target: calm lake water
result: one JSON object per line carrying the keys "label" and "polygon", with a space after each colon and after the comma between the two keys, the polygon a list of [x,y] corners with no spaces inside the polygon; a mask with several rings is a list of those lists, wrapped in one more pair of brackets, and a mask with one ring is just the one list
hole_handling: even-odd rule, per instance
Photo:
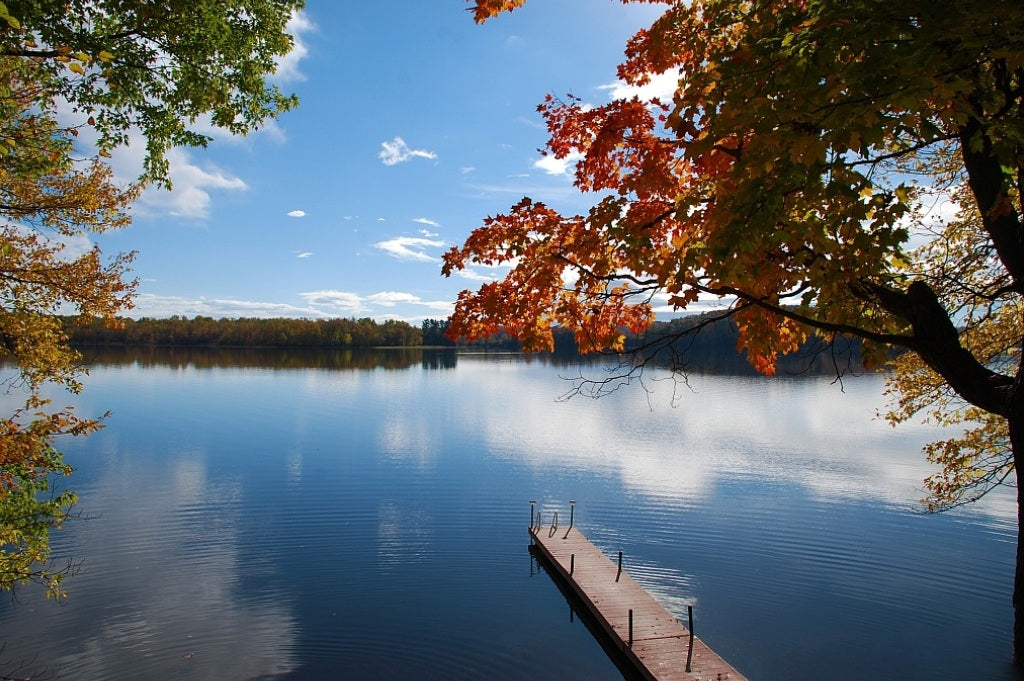
{"label": "calm lake water", "polygon": [[58,678],[95,680],[144,679],[622,679],[621,673],[528,552],[529,501],[564,514],[574,498],[576,525],[609,554],[624,551],[626,569],[681,618],[692,603],[697,634],[753,681],[900,679],[1016,679],[1009,664],[1016,507],[1008,493],[946,515],[923,514],[921,480],[930,470],[919,449],[936,431],[913,425],[894,430],[874,416],[883,403],[881,378],[753,378],[693,375],[672,406],[672,382],[648,381],[600,399],[558,400],[570,375],[601,376],[600,366],[572,367],[537,358],[398,352],[385,355],[276,356],[151,355],[141,360],[99,360],[76,403],[83,414],[112,413],[103,432],[65,445],[82,516],[54,538],[55,554],[80,561],[80,572],[65,582],[71,597],[57,605],[29,587],[0,602],[0,675],[55,674]]}

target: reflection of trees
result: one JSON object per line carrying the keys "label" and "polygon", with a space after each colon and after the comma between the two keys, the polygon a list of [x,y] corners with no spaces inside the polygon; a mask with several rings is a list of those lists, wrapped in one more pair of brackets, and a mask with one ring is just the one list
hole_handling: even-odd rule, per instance
{"label": "reflection of trees", "polygon": [[[678,368],[722,375],[754,376],[759,374],[747,360],[746,353],[738,350],[739,333],[735,324],[728,320],[718,320],[718,315],[704,313],[653,324],[643,336],[631,338],[627,345],[636,355],[630,357],[631,361],[649,361],[651,365]],[[842,337],[829,341],[811,335],[796,352],[778,357],[777,372],[781,375],[841,375],[861,368],[859,341]]]}
{"label": "reflection of trees", "polygon": [[360,349],[345,350],[296,348],[224,348],[139,346],[135,347],[90,347],[82,349],[85,361],[94,366],[132,364],[147,368],[156,367],[207,369],[231,367],[238,368],[309,369],[348,371],[381,369],[390,370],[406,369],[419,365],[426,369],[447,369],[456,367],[455,350],[408,348]]}
{"label": "reflection of trees", "polygon": [[[392,320],[381,323],[368,319],[307,320],[285,319],[224,319],[175,317],[163,320],[127,320],[124,329],[111,331],[98,325],[74,326],[71,333],[89,363],[100,364],[134,362],[144,366],[211,368],[216,367],[247,367],[344,370],[403,369],[419,364],[425,369],[455,368],[456,346],[444,337],[448,322],[425,320],[421,329]],[[691,316],[654,324],[642,337],[630,337],[623,360],[629,365],[639,358],[654,366],[671,366],[724,375],[752,375],[756,373],[737,348],[738,332],[731,323],[704,325],[705,316]],[[778,369],[782,375],[840,373],[858,364],[859,348],[851,341],[849,345],[827,344],[812,336],[796,353],[779,358]],[[580,355],[571,330],[554,328],[554,352],[526,355],[524,361],[537,361],[559,366],[618,363],[619,355],[607,354]],[[500,333],[492,337],[458,345],[458,353],[519,355],[521,346],[516,338]]]}

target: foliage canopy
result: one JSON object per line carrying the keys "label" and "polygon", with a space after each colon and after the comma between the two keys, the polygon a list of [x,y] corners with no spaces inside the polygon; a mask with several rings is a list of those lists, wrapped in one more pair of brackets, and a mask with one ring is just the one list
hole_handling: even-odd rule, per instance
{"label": "foliage canopy", "polygon": [[12,0],[0,5],[0,55],[32,60],[38,67],[39,85],[52,95],[64,99],[98,131],[101,154],[128,142],[133,132],[146,140],[145,179],[167,181],[166,151],[175,146],[205,146],[210,137],[194,128],[197,121],[206,122],[235,134],[244,134],[297,104],[297,100],[266,80],[276,70],[278,60],[291,50],[294,42],[285,29],[292,14],[302,8],[305,0],[170,0],[158,3],[147,0],[93,0],[84,3],[65,0]]}
{"label": "foliage canopy", "polygon": [[[169,183],[166,154],[173,145],[205,145],[209,137],[198,131],[212,125],[242,135],[297,103],[266,80],[293,44],[284,27],[303,0],[177,0],[155,3],[144,0],[11,0],[0,4],[0,352],[17,365],[17,374],[3,382],[8,392],[26,390],[25,404],[0,421],[0,589],[29,581],[43,582],[51,595],[60,595],[63,570],[49,566],[49,531],[66,519],[75,494],[58,488],[51,478],[72,472],[55,446],[60,438],[93,433],[100,421],[76,416],[70,409],[53,409],[41,395],[42,385],[52,381],[76,392],[81,389],[79,355],[69,346],[58,315],[71,314],[116,324],[115,313],[130,307],[135,285],[128,273],[133,253],[104,258],[90,236],[129,224],[128,208],[138,195],[142,184],[119,184],[104,161],[110,150],[135,138],[145,139],[146,155],[140,182]],[[90,159],[77,140],[84,128],[94,130],[97,156]]]}
{"label": "foliage canopy", "polygon": [[[550,134],[546,152],[562,159],[579,153],[574,184],[596,198],[588,214],[567,216],[526,197],[507,213],[493,217],[444,258],[446,275],[475,263],[510,266],[506,277],[460,295],[450,332],[471,338],[505,329],[536,350],[550,347],[552,325],[572,328],[582,348],[621,350],[626,329],[638,331],[652,323],[655,300],[682,311],[700,298],[720,298],[740,330],[740,346],[757,369],[771,375],[780,354],[790,352],[812,333],[861,337],[868,361],[883,362],[888,348],[905,348],[890,387],[896,400],[889,416],[896,423],[925,410],[942,425],[969,426],[965,434],[931,446],[927,454],[944,468],[928,482],[936,507],[958,503],[1002,482],[1016,482],[1024,455],[1023,342],[1024,236],[1021,199],[1024,188],[1024,13],[1016,0],[975,3],[927,0],[777,1],[697,0],[669,2],[660,18],[630,39],[618,75],[627,85],[644,86],[655,73],[679,75],[671,101],[622,99],[598,106],[570,97],[550,96],[540,106]],[[1019,544],[1015,588],[1017,661],[1024,660],[1024,555]],[[481,0],[472,6],[478,22],[523,5],[522,0]],[[956,207],[952,217],[936,213],[937,199]]]}

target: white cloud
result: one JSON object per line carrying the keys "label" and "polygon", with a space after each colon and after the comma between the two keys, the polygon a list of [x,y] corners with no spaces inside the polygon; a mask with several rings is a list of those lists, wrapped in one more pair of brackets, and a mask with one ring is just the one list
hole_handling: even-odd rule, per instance
{"label": "white cloud", "polygon": [[287,216],[295,218],[301,218],[306,216],[306,212],[303,210],[293,210],[289,212],[288,211]]}
{"label": "white cloud", "polygon": [[286,32],[293,36],[293,47],[291,51],[279,59],[272,80],[279,83],[306,80],[305,75],[299,70],[299,62],[308,55],[309,50],[302,38],[303,34],[315,30],[316,26],[308,17],[304,11],[294,12],[286,26]]}
{"label": "white cloud", "polygon": [[56,258],[65,262],[71,262],[94,250],[94,245],[86,232],[80,231],[69,235],[50,230],[42,230],[18,223],[0,224],[0,240],[6,231],[10,230],[13,234],[24,237],[35,237],[47,247],[54,249]]}
{"label": "white cloud", "polygon": [[379,154],[379,157],[385,165],[390,166],[407,161],[415,157],[430,159],[434,159],[438,156],[433,152],[427,150],[410,148],[401,137],[396,136],[390,141],[384,141],[381,143],[382,149]]}
{"label": "white cloud", "polygon": [[207,136],[220,144],[230,144],[238,146],[247,144],[250,139],[257,135],[265,136],[279,143],[286,141],[286,136],[276,119],[269,118],[247,135],[236,135],[226,128],[212,124],[212,114],[207,113],[199,116],[189,126],[190,130]]}
{"label": "white cloud", "polygon": [[364,311],[363,301],[359,295],[351,292],[332,290],[321,290],[303,293],[299,295],[307,304],[316,308],[327,308],[335,312],[352,313]]}
{"label": "white cloud", "polygon": [[411,221],[434,227],[440,227],[439,223],[433,220],[423,217],[418,217],[420,218],[415,218]]}
{"label": "white cloud", "polygon": [[299,253],[295,256],[299,259],[305,259],[311,257],[314,253],[310,251],[304,251]]}
{"label": "white cloud", "polygon": [[582,158],[582,154],[576,152],[572,152],[563,158],[557,158],[553,155],[549,154],[542,157],[533,163],[533,167],[543,170],[546,173],[552,175],[563,175],[567,174],[570,168],[574,166],[576,162]]}
{"label": "white cloud", "polygon": [[[316,308],[321,315],[325,315],[329,312],[333,314],[366,314],[371,312],[374,307],[390,309],[400,306],[416,306],[447,313],[453,311],[454,305],[451,301],[425,301],[417,295],[407,292],[385,291],[363,296],[352,292],[332,290],[322,290],[299,294],[309,306]],[[377,315],[378,318],[402,318],[399,316],[389,313],[385,315]]]}
{"label": "white cloud", "polygon": [[[189,151],[183,148],[171,148],[166,155],[169,166],[169,176],[174,188],[169,191],[152,184],[141,196],[133,208],[140,215],[170,215],[189,218],[204,218],[208,216],[212,200],[211,192],[219,190],[234,191],[245,191],[248,187],[242,179],[211,164],[201,167],[194,163]],[[131,182],[141,174],[146,150],[140,133],[136,130],[130,133],[130,143],[112,150],[110,164],[119,182]],[[88,148],[94,144],[95,139],[84,139],[83,144]],[[85,153],[93,153],[95,149],[90,149]]]}
{"label": "white cloud", "polygon": [[472,268],[467,268],[456,272],[459,277],[470,281],[486,283],[496,281],[498,277],[481,273]]}
{"label": "white cloud", "polygon": [[430,248],[441,248],[447,245],[445,241],[416,237],[396,237],[385,241],[377,242],[374,246],[384,251],[396,259],[403,260],[427,262],[434,262],[440,260],[424,251]]}
{"label": "white cloud", "polygon": [[367,301],[386,307],[391,307],[401,303],[407,303],[418,304],[421,302],[421,298],[413,294],[402,292],[397,292],[387,291],[374,294],[367,297]]}
{"label": "white cloud", "polygon": [[447,315],[453,311],[454,303],[450,301],[427,301],[410,292],[384,291],[364,296],[354,292],[328,289],[298,293],[303,302],[299,305],[272,302],[209,298],[190,299],[178,296],[166,296],[142,293],[135,297],[135,308],[125,313],[132,317],[166,318],[175,315],[187,317],[204,316],[216,318],[331,318],[341,316],[371,316],[376,319],[403,319],[411,323],[426,317],[416,308],[432,310]]}
{"label": "white cloud", "polygon": [[449,315],[454,312],[455,306],[453,302],[447,301],[425,301],[420,303],[422,305],[428,308],[449,314]]}
{"label": "white cloud", "polygon": [[673,70],[650,76],[650,80],[646,85],[640,86],[630,85],[620,80],[614,83],[602,86],[598,89],[610,91],[612,100],[630,99],[634,96],[645,102],[657,98],[664,102],[670,102],[679,84],[680,72]]}
{"label": "white cloud", "polygon": [[143,208],[180,217],[197,218],[204,218],[208,216],[212,201],[210,191],[217,190],[242,191],[249,188],[243,180],[212,165],[202,168],[192,163],[188,153],[184,149],[175,149],[169,150],[167,157],[170,163],[170,176],[174,189],[170,191],[153,187],[147,190],[139,200]]}
{"label": "white cloud", "polygon": [[431,232],[427,229],[423,229],[418,232],[427,238],[431,238],[439,236],[439,234],[435,232]]}
{"label": "white cloud", "polygon": [[413,305],[450,313],[454,308],[454,303],[447,301],[425,301],[417,295],[406,292],[384,291],[366,297],[365,301],[381,307],[390,308],[399,305]]}
{"label": "white cloud", "polygon": [[284,303],[276,303],[260,301],[247,301],[232,299],[190,299],[177,296],[165,296],[141,293],[135,296],[134,301],[135,305],[128,315],[135,318],[145,317],[164,318],[174,315],[193,317],[199,315],[217,318],[260,317],[303,318],[327,317],[331,315],[312,307],[301,307]]}

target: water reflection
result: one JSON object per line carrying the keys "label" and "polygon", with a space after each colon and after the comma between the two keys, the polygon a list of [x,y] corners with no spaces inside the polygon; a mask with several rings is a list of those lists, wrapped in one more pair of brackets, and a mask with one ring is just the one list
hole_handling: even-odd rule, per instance
{"label": "water reflection", "polygon": [[382,369],[387,370],[404,370],[418,365],[425,369],[453,369],[456,365],[456,350],[409,348],[392,348],[347,350],[276,348],[210,348],[137,346],[133,347],[86,347],[81,350],[86,364],[96,367],[132,364],[147,368],[200,369],[230,368],[291,369],[316,369],[346,371]]}
{"label": "water reflection", "polygon": [[285,594],[265,593],[250,599],[241,587],[239,576],[246,566],[240,541],[239,486],[230,479],[209,479],[205,452],[184,450],[170,461],[111,447],[97,454],[102,470],[91,483],[77,489],[88,502],[89,519],[76,520],[56,541],[58,548],[80,564],[80,572],[69,580],[72,595],[59,609],[32,590],[19,591],[19,606],[13,612],[18,628],[4,627],[8,659],[36,659],[41,668],[62,678],[101,679],[177,678],[242,680],[278,676],[297,668],[293,653],[299,628]]}
{"label": "water reflection", "polygon": [[[580,397],[556,403],[549,372],[514,371],[502,376],[503,391],[518,398],[508,400],[508,410],[491,408],[501,395],[473,399],[475,425],[486,435],[490,447],[517,456],[538,467],[557,466],[615,474],[633,493],[673,499],[686,504],[707,500],[721,481],[755,475],[759,484],[802,488],[814,498],[833,501],[870,499],[910,510],[921,510],[920,499],[925,495],[922,480],[937,469],[925,460],[920,447],[942,434],[935,426],[909,423],[894,429],[876,415],[884,401],[882,376],[868,375],[847,379],[841,384],[824,377],[789,379],[691,374],[688,386],[681,390],[670,381],[649,381],[644,389],[622,390],[595,401]],[[1016,523],[1016,500],[1009,490],[999,490],[972,508],[1002,521]],[[530,400],[517,399],[523,395],[537,396]]]}
{"label": "water reflection", "polygon": [[[781,380],[695,375],[673,408],[671,383],[653,382],[597,400],[558,401],[567,384],[558,376],[601,370],[599,365],[565,368],[549,357],[459,355],[457,360],[405,360],[407,369],[383,369],[368,359],[318,369],[289,360],[280,366],[235,366],[224,360],[186,356],[100,365],[92,372],[77,407],[86,415],[114,410],[105,430],[67,449],[78,470],[71,482],[92,520],[73,523],[55,543],[61,554],[85,559],[82,572],[70,580],[71,600],[61,608],[25,591],[22,606],[0,609],[0,640],[7,641],[6,658],[31,659],[67,678],[112,679],[143,678],[465,678],[612,681],[620,677],[585,629],[568,621],[565,604],[549,579],[528,574],[525,527],[531,498],[547,513],[576,498],[576,523],[608,553],[625,550],[628,569],[678,615],[694,603],[701,636],[751,679],[798,681],[816,679],[1009,677],[1002,665],[1008,657],[1014,521],[1012,500],[1001,495],[946,517],[916,513],[921,479],[930,472],[918,449],[938,432],[922,425],[893,430],[873,417],[883,389],[879,377],[850,380],[842,387],[822,379]],[[961,660],[934,654],[955,647],[973,651]]]}

